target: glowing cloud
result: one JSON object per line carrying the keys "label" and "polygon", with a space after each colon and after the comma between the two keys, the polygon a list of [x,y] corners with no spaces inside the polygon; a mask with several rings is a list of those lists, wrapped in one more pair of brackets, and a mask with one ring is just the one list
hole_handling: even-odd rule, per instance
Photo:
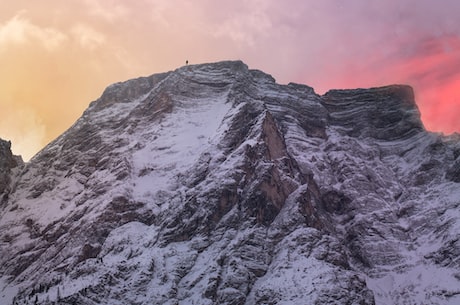
{"label": "glowing cloud", "polygon": [[12,135],[6,123],[0,124],[0,137],[12,140],[14,148],[26,138],[19,133],[31,134],[28,146],[15,151],[22,154],[31,155],[61,133],[75,121],[92,100],[96,99],[107,85],[114,82],[144,75],[175,69],[188,59],[190,63],[210,62],[231,59],[241,59],[251,67],[271,73],[280,83],[297,82],[312,86],[320,94],[331,88],[365,87],[386,85],[392,83],[404,83],[413,85],[425,125],[430,130],[448,132],[460,131],[460,20],[457,13],[460,9],[460,2],[453,0],[434,1],[428,0],[385,1],[297,0],[284,1],[272,0],[223,1],[203,0],[142,0],[129,2],[122,0],[72,0],[64,1],[50,0],[36,1],[18,0],[10,2],[0,12],[0,112],[13,119],[18,132]]}
{"label": "glowing cloud", "polygon": [[13,44],[36,43],[40,44],[50,51],[57,49],[67,38],[66,36],[58,30],[50,27],[42,28],[32,23],[23,17],[24,13],[22,11],[4,24],[0,26],[0,47],[4,48],[9,44]]}
{"label": "glowing cloud", "polygon": [[73,27],[71,31],[75,38],[83,48],[86,48],[92,50],[103,45],[106,41],[105,35],[95,30],[89,26],[82,24],[78,24]]}
{"label": "glowing cloud", "polygon": [[7,107],[3,105],[2,110],[5,111],[0,122],[0,129],[2,132],[2,138],[13,139],[12,148],[14,151],[18,151],[22,153],[22,157],[26,160],[30,159],[38,148],[42,147],[44,142],[46,139],[46,127],[40,120],[32,109],[25,108],[19,109],[12,107]]}

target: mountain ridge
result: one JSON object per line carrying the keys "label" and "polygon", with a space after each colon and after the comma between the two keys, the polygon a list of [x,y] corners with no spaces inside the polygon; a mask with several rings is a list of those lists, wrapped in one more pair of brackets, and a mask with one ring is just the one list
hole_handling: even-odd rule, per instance
{"label": "mountain ridge", "polygon": [[50,304],[54,302],[61,304],[201,304],[380,304],[405,302],[451,304],[459,299],[458,282],[460,244],[455,233],[459,227],[459,138],[455,135],[446,137],[425,131],[410,87],[398,85],[367,89],[332,90],[321,96],[308,86],[296,84],[280,85],[269,75],[257,70],[250,70],[242,61],[185,66],[173,71],[135,79],[109,86],[98,100],[94,101],[72,127],[48,145],[20,170],[10,175],[7,197],[0,209],[1,256],[0,299],[11,304]]}

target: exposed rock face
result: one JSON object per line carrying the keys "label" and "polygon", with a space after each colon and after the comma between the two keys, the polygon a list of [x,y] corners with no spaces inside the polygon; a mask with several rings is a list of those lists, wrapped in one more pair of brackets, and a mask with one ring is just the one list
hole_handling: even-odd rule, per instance
{"label": "exposed rock face", "polygon": [[414,95],[412,88],[408,86],[395,85],[386,87],[367,89],[341,90],[332,90],[326,93],[323,98],[324,104],[329,111],[330,123],[345,134],[350,136],[363,138],[370,137],[377,139],[392,140],[411,136],[420,131],[425,131],[420,119],[420,114],[415,104]]}
{"label": "exposed rock face", "polygon": [[269,75],[250,69],[240,61],[181,67],[175,71],[111,85],[70,129],[40,152],[17,177],[14,189],[0,211],[0,303],[11,304],[227,304],[452,304],[460,300],[460,244],[458,239],[460,194],[458,169],[460,140],[457,135],[446,137],[424,131],[410,87],[402,86],[349,90],[334,90],[320,97],[309,87],[297,84],[279,85]]}
{"label": "exposed rock face", "polygon": [[[455,161],[452,166],[449,167],[446,173],[446,178],[454,182],[460,183],[460,145],[457,145],[457,147],[454,151],[454,155]],[[460,141],[460,136],[456,137],[459,138],[456,140]]]}
{"label": "exposed rock face", "polygon": [[18,156],[14,156],[11,151],[11,142],[0,139],[0,204],[6,202],[8,195],[10,191],[11,177],[11,170],[23,164],[22,158]]}

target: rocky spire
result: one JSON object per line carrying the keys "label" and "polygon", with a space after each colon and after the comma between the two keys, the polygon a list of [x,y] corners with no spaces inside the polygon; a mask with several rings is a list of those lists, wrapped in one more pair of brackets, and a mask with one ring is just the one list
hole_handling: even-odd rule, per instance
{"label": "rocky spire", "polygon": [[17,167],[18,165],[22,165],[22,158],[18,156],[13,156],[11,149],[11,142],[0,139],[0,196],[3,196],[3,198],[6,198],[9,191],[9,186],[11,179],[10,175],[11,169]]}

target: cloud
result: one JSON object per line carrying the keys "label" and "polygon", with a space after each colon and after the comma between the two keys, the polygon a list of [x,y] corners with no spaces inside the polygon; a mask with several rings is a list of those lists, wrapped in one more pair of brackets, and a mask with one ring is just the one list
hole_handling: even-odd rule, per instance
{"label": "cloud", "polygon": [[213,32],[214,35],[218,37],[228,37],[233,41],[240,44],[253,47],[256,45],[256,41],[260,39],[269,36],[272,30],[272,23],[269,16],[266,11],[267,7],[262,1],[247,1],[247,6],[242,12],[238,12],[235,14],[231,14],[225,19],[220,21],[216,26]]}
{"label": "cloud", "polygon": [[399,60],[399,64],[405,68],[411,79],[419,81],[422,85],[435,86],[460,78],[460,72],[459,68],[460,60],[460,53],[454,50],[460,50],[460,37],[450,35],[446,35],[435,38],[429,37],[420,41],[416,44],[413,52],[408,56],[400,56]]}
{"label": "cloud", "polygon": [[421,112],[423,121],[428,130],[450,133],[460,130],[460,79],[460,72],[459,68],[460,60],[460,37],[448,33],[434,37],[429,32],[425,35],[416,35],[418,39],[412,39],[408,37],[406,41],[399,44],[400,49],[395,49],[394,53],[386,57],[382,56],[371,66],[370,74],[366,75],[369,79],[378,79],[371,73],[377,71],[380,78],[386,82],[398,82],[410,84],[416,89],[416,100]]}
{"label": "cloud", "polygon": [[67,36],[60,31],[54,28],[48,27],[43,28],[35,25],[22,16],[26,13],[21,12],[5,23],[0,25],[0,48],[12,44],[18,44],[33,43],[35,42],[41,45],[49,51],[56,50],[63,42],[67,40]]}
{"label": "cloud", "polygon": [[101,18],[106,21],[112,23],[116,22],[117,20],[126,16],[129,12],[129,8],[123,4],[122,5],[123,1],[113,0],[98,1],[92,0],[84,0],[83,2],[86,6],[90,15],[92,15],[98,18]]}
{"label": "cloud", "polygon": [[209,62],[230,59],[242,59],[252,68],[260,69],[273,75],[279,83],[298,82],[313,86],[317,92],[322,93],[329,89],[379,86],[391,83],[406,83],[415,87],[417,100],[427,127],[432,130],[459,131],[460,88],[458,67],[460,60],[460,3],[456,0],[443,0],[442,5],[428,0],[385,1],[297,0],[284,1],[270,0],[221,1],[209,0],[138,0],[130,2],[115,0],[21,1],[13,1],[0,12],[0,112],[4,112],[4,100],[9,94],[13,107],[27,109],[34,114],[34,120],[46,127],[45,136],[44,145],[58,135],[76,119],[92,100],[96,99],[107,85],[113,82],[175,69],[187,59],[192,63]]}
{"label": "cloud", "polygon": [[[346,88],[379,86],[394,83],[406,83],[413,86],[416,91],[416,98],[425,124],[430,130],[450,132],[460,131],[459,111],[460,107],[460,20],[456,13],[460,8],[460,2],[447,0],[440,5],[430,1],[411,0],[386,2],[378,1],[368,1],[364,6],[362,1],[352,0],[345,2],[328,0],[319,2],[310,2],[296,9],[303,18],[295,18],[288,23],[296,40],[278,41],[278,45],[289,48],[295,45],[304,54],[305,62],[299,62],[300,68],[293,66],[293,60],[287,62],[291,71],[297,71],[296,80],[313,86],[320,94],[331,88]],[[295,50],[292,59],[299,59],[301,54]]]}
{"label": "cloud", "polygon": [[76,40],[77,40],[81,47],[91,50],[93,50],[105,44],[106,42],[106,36],[100,32],[97,31],[91,27],[87,25],[83,24],[78,24],[72,27],[71,32]]}
{"label": "cloud", "polygon": [[2,108],[3,115],[0,121],[0,133],[2,138],[8,140],[12,140],[12,149],[14,154],[21,155],[24,161],[28,161],[38,150],[42,148],[46,138],[46,127],[38,117],[33,109],[24,107],[19,109],[15,107],[10,107],[3,105]]}

